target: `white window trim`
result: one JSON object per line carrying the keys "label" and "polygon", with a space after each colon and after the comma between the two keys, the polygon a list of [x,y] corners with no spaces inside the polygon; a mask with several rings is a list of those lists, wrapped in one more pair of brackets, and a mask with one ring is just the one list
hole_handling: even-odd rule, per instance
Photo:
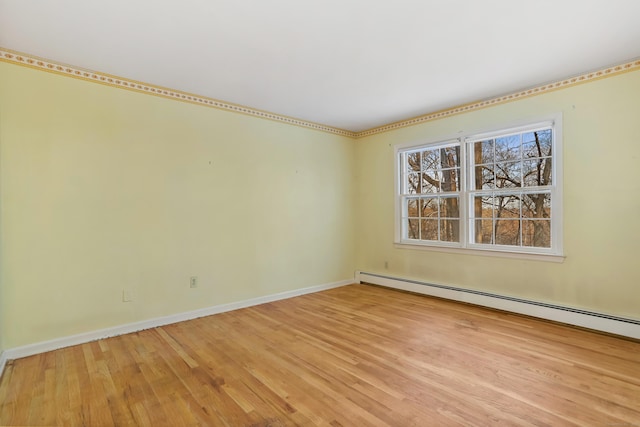
{"label": "white window trim", "polygon": [[[445,135],[440,137],[394,145],[394,192],[395,218],[394,247],[405,249],[414,249],[461,254],[491,256],[560,262],[564,261],[562,228],[563,223],[562,194],[563,182],[562,169],[563,165],[562,122],[562,113],[556,113],[551,115],[473,131],[460,131],[455,135]],[[468,241],[468,236],[471,219],[468,204],[470,181],[467,171],[469,160],[467,150],[468,143],[491,137],[506,136],[510,134],[526,132],[550,126],[552,125],[554,143],[552,171],[552,188],[553,212],[551,224],[552,248],[519,247],[494,245],[473,244]],[[429,241],[402,240],[402,208],[401,204],[403,183],[400,178],[403,167],[401,153],[433,145],[439,145],[460,142],[460,157],[462,161],[460,168],[460,183],[464,182],[464,189],[460,198],[461,225],[460,243]]]}

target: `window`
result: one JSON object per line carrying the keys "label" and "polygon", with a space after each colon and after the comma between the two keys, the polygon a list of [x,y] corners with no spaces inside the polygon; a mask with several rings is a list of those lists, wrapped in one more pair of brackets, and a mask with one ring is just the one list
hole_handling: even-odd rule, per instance
{"label": "window", "polygon": [[425,147],[415,150],[404,152],[402,156],[406,171],[403,181],[404,185],[403,209],[406,215],[405,219],[406,225],[405,235],[408,240],[450,242],[459,242],[460,218],[459,212],[460,200],[460,143],[454,143]]}
{"label": "window", "polygon": [[554,255],[561,255],[561,204],[559,176],[559,117],[552,121],[487,133],[465,135],[454,139],[414,146],[396,148],[398,156],[397,243],[424,246]]}

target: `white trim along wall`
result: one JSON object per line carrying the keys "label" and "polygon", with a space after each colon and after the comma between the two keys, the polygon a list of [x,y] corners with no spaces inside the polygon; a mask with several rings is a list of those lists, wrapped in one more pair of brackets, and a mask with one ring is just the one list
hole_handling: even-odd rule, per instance
{"label": "white trim along wall", "polygon": [[298,289],[232,303],[218,305],[197,310],[170,315],[93,331],[32,344],[6,350],[0,354],[0,377],[2,376],[6,363],[10,360],[16,359],[98,340],[171,324],[240,309],[326,290],[340,287],[354,282],[350,279],[341,281]]}
{"label": "white trim along wall", "polygon": [[467,289],[429,283],[408,279],[357,271],[355,277],[357,283],[367,283],[443,298],[535,317],[590,329],[640,340],[640,319],[625,318],[574,308],[550,304]]}
{"label": "white trim along wall", "polygon": [[[574,308],[566,307],[449,286],[433,284],[402,278],[357,271],[355,275],[355,283],[366,283],[483,306],[567,324],[640,340],[640,320],[623,318]],[[322,291],[348,285],[353,280],[345,280],[337,282],[309,287],[265,296],[147,320],[60,338],[6,350],[0,354],[0,378],[8,361],[71,346],[193,319]]]}

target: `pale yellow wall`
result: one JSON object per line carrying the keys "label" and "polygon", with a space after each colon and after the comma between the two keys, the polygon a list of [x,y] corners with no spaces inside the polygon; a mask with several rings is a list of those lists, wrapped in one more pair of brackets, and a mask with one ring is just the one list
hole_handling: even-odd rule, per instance
{"label": "pale yellow wall", "polygon": [[[122,90],[1,62],[0,104],[1,118],[0,143],[2,263],[1,282],[4,349],[137,321],[352,278],[354,269],[353,200],[354,141],[349,138],[233,113]],[[122,289],[133,290],[135,302],[122,303]],[[199,276],[199,289],[189,289],[189,276]]]}
{"label": "pale yellow wall", "polygon": [[[636,122],[640,114],[640,72],[634,72],[514,102],[353,141],[349,139],[312,130],[122,90],[0,62],[0,350],[122,324],[349,278],[355,269],[524,297],[640,318],[640,269],[636,260],[640,250],[640,133]],[[563,112],[565,204],[564,221],[566,260],[561,264],[394,248],[393,145]],[[121,303],[123,289],[132,290],[135,302]],[[199,289],[187,287],[191,274],[199,277]],[[594,193],[599,195],[601,204],[594,203]]]}
{"label": "pale yellow wall", "polygon": [[[357,270],[411,278],[433,283],[445,284],[585,308],[640,319],[640,72],[633,72],[477,111],[364,138],[356,142],[357,172]],[[563,113],[564,143],[564,243],[566,259],[562,264],[501,258],[441,253],[394,248],[394,200],[393,145],[451,135],[461,131],[470,131],[556,113]],[[388,260],[388,269],[383,268]]]}

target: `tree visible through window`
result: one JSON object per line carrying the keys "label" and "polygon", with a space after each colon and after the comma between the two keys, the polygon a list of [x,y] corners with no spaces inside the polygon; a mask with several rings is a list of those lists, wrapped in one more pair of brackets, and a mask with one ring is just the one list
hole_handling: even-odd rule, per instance
{"label": "tree visible through window", "polygon": [[456,140],[399,150],[400,176],[399,195],[400,231],[400,243],[438,245],[540,253],[557,253],[559,249],[559,220],[555,163],[555,133],[553,123],[484,135],[464,137]]}
{"label": "tree visible through window", "polygon": [[436,147],[406,153],[405,157],[407,169],[406,180],[406,192],[412,196],[406,197],[407,227],[407,238],[412,239],[438,241],[459,242],[460,220],[459,210],[460,168],[460,144]]}
{"label": "tree visible through window", "polygon": [[473,177],[472,192],[474,225],[474,242],[479,243],[516,246],[551,247],[551,194],[550,190],[552,175],[552,133],[551,128],[471,142],[473,157],[470,163]]}

